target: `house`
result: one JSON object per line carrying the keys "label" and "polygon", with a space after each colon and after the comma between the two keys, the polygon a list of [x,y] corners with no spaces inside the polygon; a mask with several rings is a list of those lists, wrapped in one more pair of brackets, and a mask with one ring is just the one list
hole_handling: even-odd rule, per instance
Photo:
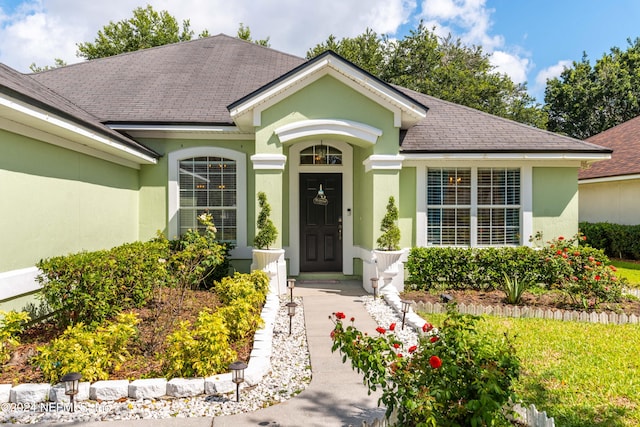
{"label": "house", "polygon": [[[279,233],[277,246],[285,249],[287,275],[321,271],[360,276],[365,287],[377,273],[373,251],[388,198],[393,195],[400,208],[401,247],[448,245],[480,247],[529,244],[529,237],[540,230],[549,237],[576,233],[578,225],[577,173],[582,163],[609,158],[609,149],[516,123],[400,87],[389,85],[329,51],[309,61],[224,35],[153,48],[27,75],[0,66],[0,198],[3,202],[0,226],[0,310],[18,306],[33,298],[37,261],[44,258],[86,250],[90,251],[154,237],[158,229],[171,238],[196,225],[196,216],[206,210],[213,214],[219,238],[234,243],[233,267],[243,272],[251,268],[258,191],[266,192]],[[326,199],[318,203],[321,190]]]}
{"label": "house", "polygon": [[579,172],[579,220],[586,222],[606,222],[627,225],[633,225],[640,224],[640,172],[640,117],[636,117],[591,137],[586,141],[614,150],[611,159],[593,164]]}

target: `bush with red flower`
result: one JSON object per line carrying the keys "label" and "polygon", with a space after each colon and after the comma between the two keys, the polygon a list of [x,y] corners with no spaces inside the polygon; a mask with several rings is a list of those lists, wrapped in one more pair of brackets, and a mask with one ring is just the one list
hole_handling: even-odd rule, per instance
{"label": "bush with red flower", "polygon": [[[615,267],[611,265],[609,260],[602,250],[596,249],[584,244],[585,236],[580,233],[571,238],[565,238],[561,236],[549,242],[543,250],[544,270],[547,276],[545,281],[555,288],[559,289],[568,295],[573,304],[586,309],[598,307],[602,302],[616,303],[620,301],[622,294],[623,281],[615,275]],[[583,242],[579,247],[578,242]]]}
{"label": "bush with red flower", "polygon": [[353,368],[363,375],[363,381],[370,391],[381,390],[382,394],[379,403],[385,406],[387,417],[395,412],[398,424],[407,427],[425,426],[484,425],[509,425],[506,416],[508,403],[516,401],[512,387],[520,372],[520,365],[510,339],[505,336],[497,336],[482,332],[475,326],[480,317],[459,314],[452,303],[441,328],[435,329],[428,323],[422,328],[424,332],[418,343],[403,351],[403,344],[389,328],[378,326],[378,336],[370,336],[360,331],[352,324],[345,326],[340,318],[332,316],[335,326],[331,334],[333,339],[332,351],[340,350],[343,362],[349,359]]}

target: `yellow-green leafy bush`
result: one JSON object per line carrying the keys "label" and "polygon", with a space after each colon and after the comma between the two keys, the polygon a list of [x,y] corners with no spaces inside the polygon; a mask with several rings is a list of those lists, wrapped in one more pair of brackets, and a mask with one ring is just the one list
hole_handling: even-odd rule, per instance
{"label": "yellow-green leafy bush", "polygon": [[221,314],[207,309],[200,312],[194,326],[188,321],[182,321],[175,332],[167,336],[167,345],[165,371],[166,378],[179,377],[204,377],[227,371],[229,364],[233,362],[237,356],[236,352],[231,348],[229,341],[229,331]]}
{"label": "yellow-green leafy bush", "polygon": [[23,312],[9,311],[11,312],[0,311],[0,316],[2,316],[0,320],[0,367],[10,359],[11,353],[20,343],[18,336],[22,331],[25,323],[30,320],[29,313]]}
{"label": "yellow-green leafy bush", "polygon": [[92,330],[81,322],[68,327],[61,336],[55,339],[47,345],[38,348],[38,353],[34,358],[34,363],[39,366],[45,379],[50,382],[56,382],[65,374],[71,372],[79,372],[85,381],[107,380],[110,374],[120,369],[121,365],[129,356],[128,345],[138,332],[136,325],[140,322],[135,313],[120,313],[115,321],[107,322],[102,326]]}

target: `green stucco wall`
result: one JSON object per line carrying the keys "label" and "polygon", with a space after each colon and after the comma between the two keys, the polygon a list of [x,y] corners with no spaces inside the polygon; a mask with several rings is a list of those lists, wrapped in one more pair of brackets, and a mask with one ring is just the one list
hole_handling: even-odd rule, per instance
{"label": "green stucco wall", "polygon": [[533,167],[533,235],[539,231],[543,232],[543,240],[547,241],[559,236],[574,236],[578,230],[578,199],[577,168],[564,167]]}
{"label": "green stucco wall", "polygon": [[416,186],[417,172],[415,167],[404,167],[400,173],[400,192],[399,215],[399,225],[402,235],[400,246],[404,248],[417,246],[416,245],[417,206],[416,199]]}
{"label": "green stucco wall", "polygon": [[0,199],[6,207],[0,217],[0,233],[2,240],[0,247],[0,272],[33,266],[41,259],[80,251],[107,248],[138,239],[138,171],[119,165],[4,131],[0,131]]}

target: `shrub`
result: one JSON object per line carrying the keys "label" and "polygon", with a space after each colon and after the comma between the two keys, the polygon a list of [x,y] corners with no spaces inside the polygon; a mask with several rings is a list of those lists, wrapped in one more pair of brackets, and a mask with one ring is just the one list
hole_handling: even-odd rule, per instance
{"label": "shrub", "polygon": [[0,311],[1,318],[0,321],[0,367],[5,363],[10,360],[12,352],[20,343],[19,339],[19,335],[23,330],[24,326],[30,319],[29,313],[23,312],[9,311],[11,312]]}
{"label": "shrub", "polygon": [[618,279],[615,275],[615,267],[608,264],[609,260],[602,250],[592,248],[588,246],[577,246],[577,241],[586,239],[580,234],[568,239],[561,236],[553,240],[541,251],[544,261],[547,280],[551,286],[559,289],[567,294],[575,304],[585,308],[596,307],[602,302],[619,302],[621,298],[623,280]]}
{"label": "shrub", "polygon": [[166,271],[159,260],[168,258],[169,250],[166,240],[156,240],[148,242],[134,242],[107,250],[91,252],[84,252],[42,260],[37,265],[42,272],[37,278],[42,287],[41,296],[54,312],[54,317],[62,327],[80,321],[89,326],[95,327],[104,320],[128,308],[143,306],[152,295],[152,291],[154,283],[166,280]]}
{"label": "shrub", "polygon": [[456,426],[509,425],[505,416],[505,406],[510,401],[516,401],[512,386],[519,376],[520,366],[511,341],[505,336],[489,335],[481,332],[475,327],[479,317],[457,314],[454,304],[450,306],[441,330],[435,332],[428,323],[422,328],[430,334],[420,337],[419,344],[403,351],[402,344],[393,333],[382,327],[378,327],[379,336],[372,337],[362,333],[352,325],[346,327],[341,323],[345,313],[334,313],[335,327],[331,334],[333,341],[332,351],[339,350],[343,355],[343,362],[350,358],[352,367],[363,375],[363,381],[370,391],[375,391],[380,387],[382,394],[379,401],[387,407],[387,417],[396,412],[399,424],[406,427],[423,426]]}
{"label": "shrub", "polygon": [[45,379],[52,383],[58,382],[64,374],[72,372],[79,372],[85,381],[107,380],[110,373],[117,372],[129,355],[127,348],[129,343],[137,334],[136,326],[139,321],[136,315],[132,313],[120,313],[115,320],[95,329],[89,328],[81,322],[67,328],[62,335],[48,344],[37,349],[39,353],[34,357],[33,362],[40,368]]}
{"label": "shrub", "polygon": [[267,249],[276,242],[278,233],[277,229],[270,218],[271,208],[267,200],[267,195],[263,192],[259,192],[258,195],[260,210],[257,220],[257,226],[258,232],[254,239],[254,246],[258,249]]}
{"label": "shrub", "polygon": [[397,223],[400,215],[393,196],[390,196],[386,208],[386,213],[381,222],[380,232],[382,230],[382,235],[377,240],[378,249],[388,251],[395,251],[400,249],[399,242],[400,244],[401,233]]}
{"label": "shrub", "polygon": [[[588,245],[603,250],[607,256],[616,258],[640,260],[640,225],[624,225],[608,223],[604,222],[596,223],[581,222],[579,226],[581,231],[587,238]],[[581,241],[581,244],[586,243]]]}
{"label": "shrub", "polygon": [[233,277],[227,277],[214,285],[214,290],[222,304],[229,304],[239,299],[247,300],[255,309],[259,310],[266,301],[266,297],[269,287],[269,279],[265,272],[256,270],[249,274],[239,273],[235,273]]}
{"label": "shrub", "polygon": [[217,230],[214,225],[212,214],[204,213],[197,217],[200,224],[204,227],[203,231],[189,229],[179,240],[171,242],[171,254],[168,260],[170,270],[168,279],[181,289],[209,288],[212,283],[211,277],[216,273],[221,274],[219,267],[227,263],[226,258],[231,246],[218,243],[216,239]]}
{"label": "shrub", "polygon": [[189,321],[181,321],[176,331],[167,337],[166,363],[164,371],[167,378],[176,377],[204,377],[227,371],[229,364],[235,360],[237,356],[236,352],[229,345],[229,331],[220,312],[213,313],[209,310],[204,310],[199,313],[198,318],[193,327]]}

